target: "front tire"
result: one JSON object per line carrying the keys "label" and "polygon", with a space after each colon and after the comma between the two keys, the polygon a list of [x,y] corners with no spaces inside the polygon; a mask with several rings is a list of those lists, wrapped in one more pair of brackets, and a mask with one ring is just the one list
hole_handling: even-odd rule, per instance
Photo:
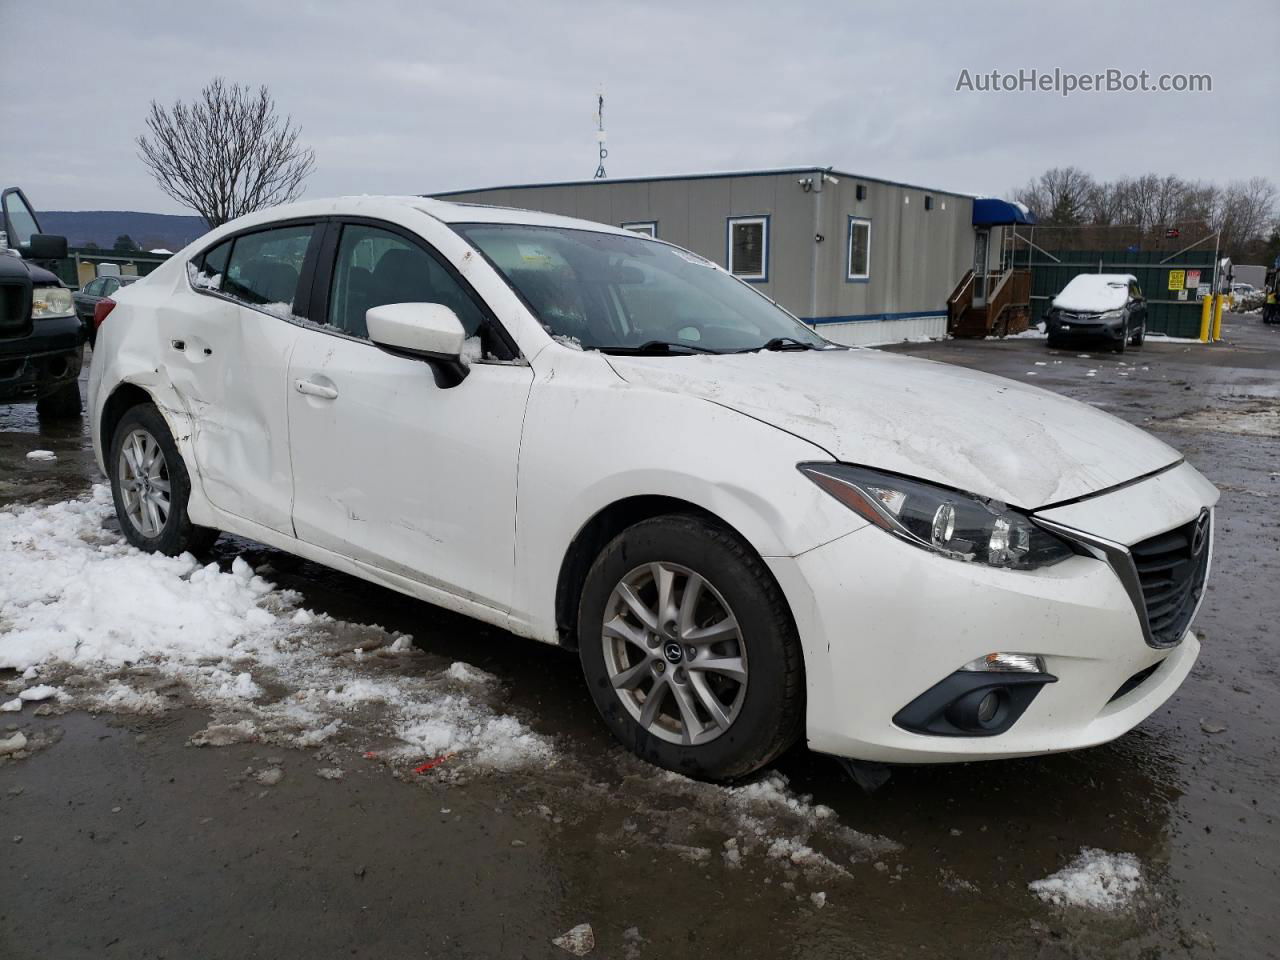
{"label": "front tire", "polygon": [[53,393],[38,400],[36,404],[38,418],[43,421],[65,420],[79,418],[82,412],[82,402],[78,380],[71,380],[60,387]]}
{"label": "front tire", "polygon": [[188,472],[164,419],[154,405],[147,403],[132,407],[123,415],[114,432],[107,464],[116,511],[122,531],[130,543],[142,550],[175,556],[184,552],[203,553],[217,539],[218,531],[194,525],[186,512],[191,488]]}
{"label": "front tire", "polygon": [[630,527],[608,544],[588,572],[579,607],[578,630],[580,656],[590,693],[613,736],[639,756],[661,767],[700,779],[733,781],[773,761],[800,736],[803,718],[803,666],[799,638],[781,591],[761,560],[732,532],[694,516],[672,515],[650,519]]}
{"label": "front tire", "polygon": [[1145,341],[1146,325],[1145,320],[1141,325],[1131,341],[1133,346],[1141,348]]}

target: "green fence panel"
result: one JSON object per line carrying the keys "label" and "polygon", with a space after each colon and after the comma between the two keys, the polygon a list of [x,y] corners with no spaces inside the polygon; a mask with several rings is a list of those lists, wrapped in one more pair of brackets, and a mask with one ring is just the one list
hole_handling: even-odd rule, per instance
{"label": "green fence panel", "polygon": [[[1148,331],[1175,337],[1199,337],[1201,306],[1195,285],[1187,286],[1187,271],[1200,271],[1200,284],[1212,283],[1214,270],[1213,253],[1203,250],[1194,250],[1172,255],[1157,251],[1102,251],[1056,250],[1052,251],[1033,251],[1030,261],[1032,273],[1032,306],[1034,318],[1042,317],[1052,299],[1074,277],[1082,273],[1126,273],[1134,275],[1148,302]],[[1019,256],[1017,264],[1021,266],[1026,262]],[[1186,296],[1180,299],[1180,289]]]}

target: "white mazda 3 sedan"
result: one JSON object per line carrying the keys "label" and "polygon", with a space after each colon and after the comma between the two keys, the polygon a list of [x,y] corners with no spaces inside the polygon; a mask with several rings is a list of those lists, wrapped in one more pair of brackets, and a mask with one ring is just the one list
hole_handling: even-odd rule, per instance
{"label": "white mazda 3 sedan", "polygon": [[673,245],[594,223],[516,210],[406,198],[365,197],[300,203],[234,220],[182,251],[103,310],[90,383],[93,440],[125,534],[139,549],[172,553],[204,547],[227,530],[541,641],[577,649],[590,693],[615,737],[652,763],[696,777],[732,780],[767,764],[802,735],[812,750],[869,762],[965,761],[1067,750],[1112,740],[1150,715],[1187,677],[1200,647],[1190,628],[1209,570],[1217,490],[1165,443],[1092,407],[1034,388],[956,367],[832,344],[715,264]]}

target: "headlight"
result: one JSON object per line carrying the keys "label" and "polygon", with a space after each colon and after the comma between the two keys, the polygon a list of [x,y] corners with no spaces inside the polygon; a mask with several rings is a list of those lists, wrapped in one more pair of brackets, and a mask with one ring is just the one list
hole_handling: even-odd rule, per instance
{"label": "headlight", "polygon": [[67,288],[51,286],[43,286],[33,289],[32,315],[34,319],[61,317],[74,315],[74,307],[71,293]]}
{"label": "headlight", "polygon": [[1123,310],[1113,310],[1104,312],[1100,316],[1100,320],[1105,321],[1115,321],[1122,320],[1125,314]]}
{"label": "headlight", "polygon": [[971,560],[998,567],[1025,570],[1047,566],[1075,555],[1070,545],[1033,523],[1027,516],[999,502],[936,485],[850,465],[833,463],[802,463],[798,468],[830,495],[871,522],[914,545],[956,559]]}

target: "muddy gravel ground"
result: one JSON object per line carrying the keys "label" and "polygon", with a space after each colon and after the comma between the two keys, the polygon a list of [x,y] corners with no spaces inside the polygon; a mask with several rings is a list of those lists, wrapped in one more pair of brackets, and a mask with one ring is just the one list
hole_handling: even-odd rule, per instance
{"label": "muddy gravel ground", "polygon": [[[0,758],[0,957],[564,957],[588,949],[597,957],[1266,957],[1280,954],[1280,654],[1280,331],[1249,317],[1229,316],[1225,343],[1210,348],[1154,341],[1121,357],[1084,348],[1059,352],[1034,339],[901,345],[901,352],[999,373],[1095,404],[1168,440],[1222,489],[1215,572],[1199,621],[1204,653],[1183,689],[1139,728],[1112,744],[1066,756],[903,770],[870,797],[848,782],[832,760],[796,748],[756,785],[733,791],[670,777],[629,758],[599,725],[571,654],[532,644],[258,545],[223,537],[213,555],[227,570],[238,555],[330,625],[313,652],[358,678],[404,684],[430,698],[475,680],[457,661],[485,671],[477,709],[518,720],[542,745],[513,767],[391,752],[376,704],[345,713],[342,731],[310,747],[263,724],[240,737],[235,704],[139,666],[110,679],[54,670],[49,683],[98,689],[98,700],[54,699],[0,716],[0,740],[22,733],[26,748]],[[82,429],[41,427],[30,406],[0,407],[0,503],[48,503],[86,496],[99,478]],[[1085,849],[1132,855],[1127,897],[1114,910],[1045,902],[1028,885],[1065,868]],[[120,712],[100,691],[120,678],[157,708]],[[354,650],[410,633],[412,655],[369,656]],[[259,675],[259,701],[289,698],[288,676]],[[0,701],[26,684],[14,671],[0,671]],[[590,935],[552,942],[577,925],[591,924]],[[53,450],[56,461],[26,460],[33,449]]]}

